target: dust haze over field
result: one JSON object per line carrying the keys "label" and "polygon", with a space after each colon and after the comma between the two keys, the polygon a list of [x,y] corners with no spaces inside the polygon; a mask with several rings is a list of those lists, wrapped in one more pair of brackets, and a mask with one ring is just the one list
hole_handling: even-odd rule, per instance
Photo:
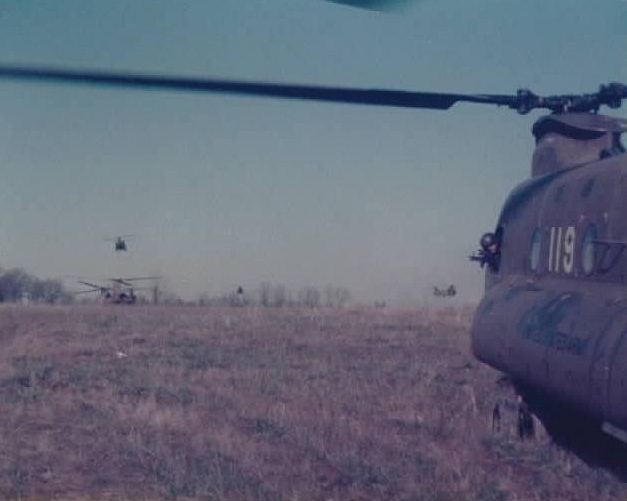
{"label": "dust haze over field", "polygon": [[514,431],[515,413],[504,404],[501,432],[493,432],[489,422],[494,402],[513,398],[511,391],[496,384],[499,374],[474,360],[469,351],[468,330],[472,308],[393,310],[388,309],[204,308],[196,307],[0,306],[0,497],[7,499],[165,499],[188,498],[217,500],[436,499],[616,499],[627,494],[624,484],[603,469],[595,469],[554,445],[539,426],[536,439],[520,443]]}

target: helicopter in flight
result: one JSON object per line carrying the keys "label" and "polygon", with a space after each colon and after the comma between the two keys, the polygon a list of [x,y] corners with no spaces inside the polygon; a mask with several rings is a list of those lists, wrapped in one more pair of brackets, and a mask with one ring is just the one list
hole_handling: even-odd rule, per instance
{"label": "helicopter in flight", "polygon": [[120,235],[122,236],[118,236],[111,238],[106,238],[105,241],[112,242],[114,242],[114,250],[117,251],[127,251],[127,245],[126,240],[131,238],[135,236],[136,235]]}
{"label": "helicopter in flight", "polygon": [[140,281],[153,281],[162,278],[158,276],[145,277],[111,278],[107,279],[109,285],[98,284],[82,280],[77,281],[81,284],[90,287],[90,289],[76,292],[75,294],[81,294],[98,293],[103,300],[115,304],[134,304],[138,299],[136,293],[139,290],[146,290],[146,288],[137,288],[134,283]]}
{"label": "helicopter in flight", "polygon": [[[481,237],[479,250],[470,258],[485,270],[485,289],[470,331],[472,352],[477,359],[505,373],[551,433],[570,432],[575,419],[563,419],[565,413],[627,443],[627,348],[627,227],[624,216],[627,206],[627,156],[620,137],[627,129],[627,120],[599,114],[600,107],[619,108],[627,97],[627,85],[611,82],[588,94],[539,96],[524,88],[513,94],[462,94],[276,83],[102,71],[56,67],[0,64],[0,78],[140,89],[219,93],[285,99],[420,109],[447,110],[459,102],[507,107],[522,115],[539,108],[548,112],[531,127],[535,141],[530,176],[511,190],[492,229]],[[364,7],[369,2],[342,2]]]}

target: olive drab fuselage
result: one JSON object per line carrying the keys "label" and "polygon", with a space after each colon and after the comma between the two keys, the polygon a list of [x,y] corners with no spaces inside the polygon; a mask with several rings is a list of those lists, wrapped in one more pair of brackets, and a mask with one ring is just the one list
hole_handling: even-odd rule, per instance
{"label": "olive drab fuselage", "polygon": [[551,114],[535,123],[536,148],[533,156],[532,177],[515,188],[506,200],[497,224],[500,240],[499,268],[486,267],[485,295],[478,307],[471,332],[473,352],[477,358],[507,374],[520,384],[543,391],[595,420],[627,431],[627,157],[620,143],[620,134],[627,129],[627,121],[593,114]]}

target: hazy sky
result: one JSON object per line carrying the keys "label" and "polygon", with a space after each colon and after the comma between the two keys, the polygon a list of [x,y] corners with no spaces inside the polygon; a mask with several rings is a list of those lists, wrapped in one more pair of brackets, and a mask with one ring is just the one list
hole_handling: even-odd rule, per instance
{"label": "hazy sky", "polygon": [[[456,283],[464,301],[480,297],[484,274],[468,259],[482,232],[492,229],[508,191],[529,175],[533,139],[529,130],[541,111],[522,117],[505,108],[459,103],[448,111],[427,111],[155,91],[122,90],[0,81],[0,267],[20,266],[41,277],[77,275],[93,278],[160,273],[183,297],[229,292],[239,285],[251,290],[263,281],[284,284],[295,290],[304,285],[324,286],[329,283],[348,287],[357,301],[424,301],[434,284]],[[397,13],[369,12],[318,0],[23,0],[0,5],[0,61],[256,80],[448,92],[509,94],[524,86],[539,94],[594,92],[602,82],[627,81],[627,0],[526,0],[422,0]],[[119,234],[136,234],[127,253],[115,253],[104,239]],[[627,106],[611,113],[626,117]]]}

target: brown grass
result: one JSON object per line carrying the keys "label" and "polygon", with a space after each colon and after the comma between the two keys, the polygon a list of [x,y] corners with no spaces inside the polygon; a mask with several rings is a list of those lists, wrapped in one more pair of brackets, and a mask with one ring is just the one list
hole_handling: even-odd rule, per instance
{"label": "brown grass", "polygon": [[556,447],[542,431],[534,441],[520,443],[513,432],[514,413],[504,408],[502,432],[494,434],[488,424],[494,402],[512,395],[495,384],[499,374],[475,361],[469,353],[470,310],[296,310],[292,309],[80,306],[46,307],[2,306],[0,312],[0,499],[92,499],[321,500],[368,499],[421,500],[614,499],[627,496],[627,487],[604,470],[596,470]]}

